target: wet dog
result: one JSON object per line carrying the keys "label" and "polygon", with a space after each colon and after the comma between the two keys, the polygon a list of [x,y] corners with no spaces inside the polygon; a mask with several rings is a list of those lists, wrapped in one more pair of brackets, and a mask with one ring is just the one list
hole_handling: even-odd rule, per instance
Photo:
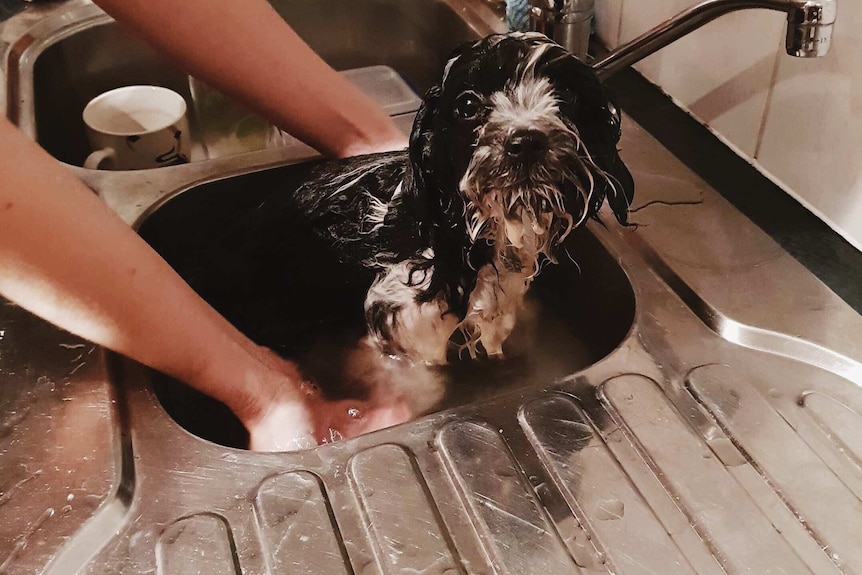
{"label": "wet dog", "polygon": [[[382,352],[428,364],[443,364],[451,352],[500,356],[531,283],[546,264],[558,261],[566,235],[595,215],[606,201],[618,221],[625,225],[633,191],[633,179],[617,154],[621,118],[592,69],[540,34],[492,35],[458,48],[447,62],[440,82],[427,93],[415,121],[407,151],[320,162],[309,167],[298,187],[268,196],[231,234],[231,254],[218,257],[232,259],[230,275],[209,282],[211,301],[245,332],[261,331],[254,325],[278,313],[272,302],[295,293],[315,293],[318,302],[308,307],[308,322],[333,311],[364,314],[365,339]],[[282,322],[296,327],[297,317],[285,317]],[[240,305],[218,305],[227,300],[244,303]],[[253,299],[270,303],[255,307]]]}

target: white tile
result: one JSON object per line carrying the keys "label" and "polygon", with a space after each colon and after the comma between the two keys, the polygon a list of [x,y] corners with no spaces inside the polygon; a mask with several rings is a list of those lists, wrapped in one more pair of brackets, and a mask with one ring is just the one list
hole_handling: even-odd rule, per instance
{"label": "white tile", "polygon": [[[604,46],[611,49],[619,46],[620,23],[623,6],[625,0],[595,0],[595,14],[596,34]],[[633,1],[641,1],[639,0],[630,0]]]}
{"label": "white tile", "polygon": [[770,105],[760,150],[757,155],[759,164],[815,212],[862,250],[862,52],[859,48],[860,30],[862,26],[862,2],[845,1],[840,3],[830,54],[823,58],[807,60],[788,57],[780,59],[777,80]]}
{"label": "white tile", "polygon": [[[677,103],[708,125],[744,155],[753,157],[759,137],[770,85],[773,79],[776,55],[783,42],[785,19],[782,13],[758,9],[742,11],[724,16],[659,51],[636,66],[640,72],[674,98]],[[648,2],[629,0],[624,6],[620,39],[627,42],[668,18],[697,3],[690,0],[659,0]]]}
{"label": "white tile", "polygon": [[698,0],[630,0],[624,5],[623,23],[620,41],[625,42],[631,40],[642,33],[687,8],[696,4]]}

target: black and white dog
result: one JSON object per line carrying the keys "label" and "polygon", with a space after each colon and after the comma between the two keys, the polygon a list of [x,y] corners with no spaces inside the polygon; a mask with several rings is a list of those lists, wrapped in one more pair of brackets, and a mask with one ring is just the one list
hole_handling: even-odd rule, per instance
{"label": "black and white dog", "polygon": [[[275,194],[264,200],[244,226],[240,257],[255,259],[265,250],[267,266],[279,266],[278,255],[312,250],[316,284],[340,283],[361,293],[368,338],[383,352],[430,364],[442,364],[453,348],[499,356],[530,284],[546,262],[556,262],[560,245],[573,228],[595,215],[606,199],[619,222],[625,224],[634,181],[617,154],[621,120],[592,69],[540,34],[494,35],[458,48],[446,65],[441,82],[427,93],[413,127],[408,152],[385,153],[318,163],[295,192]],[[295,283],[298,265],[286,272]],[[307,279],[305,289],[317,289]]]}

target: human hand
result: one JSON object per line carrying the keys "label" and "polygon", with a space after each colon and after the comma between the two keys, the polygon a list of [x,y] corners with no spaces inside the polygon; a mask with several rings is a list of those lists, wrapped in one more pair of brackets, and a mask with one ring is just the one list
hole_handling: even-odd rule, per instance
{"label": "human hand", "polygon": [[306,449],[343,439],[347,439],[409,421],[412,415],[406,405],[399,403],[388,405],[376,405],[368,401],[348,400],[332,401],[320,398],[304,404],[296,402],[285,402],[272,407],[262,419],[249,426],[249,449],[256,451],[292,451]]}
{"label": "human hand", "polygon": [[277,393],[270,397],[260,414],[243,421],[249,432],[249,449],[257,451],[290,451],[306,449],[322,444],[353,437],[408,421],[415,416],[403,400],[375,397],[366,400],[348,399],[334,401],[324,398],[317,387],[303,376],[296,365],[267,350],[263,360],[273,371],[273,375],[278,378]]}

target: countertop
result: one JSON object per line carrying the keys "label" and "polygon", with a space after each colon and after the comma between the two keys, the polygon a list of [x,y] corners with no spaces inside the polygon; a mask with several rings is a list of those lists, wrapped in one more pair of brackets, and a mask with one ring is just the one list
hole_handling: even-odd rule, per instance
{"label": "countertop", "polygon": [[737,208],[858,312],[862,314],[862,253],[782,189],[722,142],[705,126],[674,104],[669,96],[634,70],[629,69],[613,75],[606,83],[618,101],[622,109],[682,162]]}

